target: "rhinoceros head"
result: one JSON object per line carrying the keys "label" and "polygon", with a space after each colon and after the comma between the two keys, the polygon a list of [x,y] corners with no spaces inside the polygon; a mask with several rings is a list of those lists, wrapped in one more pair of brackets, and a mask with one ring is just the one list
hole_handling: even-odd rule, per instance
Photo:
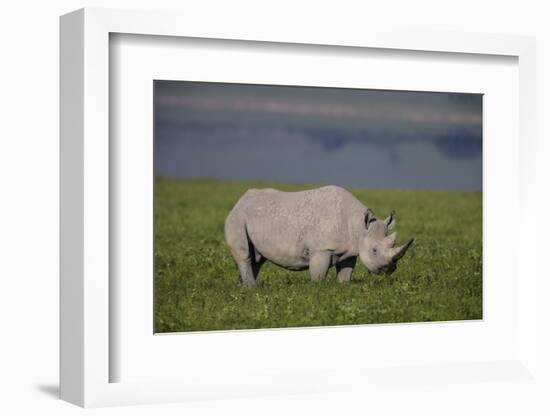
{"label": "rhinoceros head", "polygon": [[398,260],[402,258],[414,240],[413,238],[405,244],[399,247],[395,247],[396,239],[396,232],[388,236],[388,232],[394,228],[396,223],[396,218],[394,210],[386,220],[381,220],[375,217],[374,213],[369,208],[365,214],[365,231],[359,247],[359,256],[362,262],[368,269],[371,273],[391,273],[396,270]]}

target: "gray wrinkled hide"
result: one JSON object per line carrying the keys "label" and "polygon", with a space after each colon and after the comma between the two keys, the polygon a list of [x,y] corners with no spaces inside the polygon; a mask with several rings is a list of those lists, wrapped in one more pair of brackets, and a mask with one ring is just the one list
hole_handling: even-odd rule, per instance
{"label": "gray wrinkled hide", "polygon": [[266,260],[290,270],[302,270],[309,269],[312,279],[317,280],[325,277],[330,266],[336,266],[339,280],[347,282],[350,278],[358,255],[368,268],[375,273],[395,270],[395,263],[404,253],[412,241],[404,248],[394,249],[395,235],[387,237],[387,232],[395,223],[394,214],[384,221],[376,219],[370,210],[345,189],[335,186],[327,186],[316,189],[297,192],[285,192],[272,189],[250,189],[243,195],[228,215],[225,224],[225,235],[227,243],[238,267],[241,281],[247,285],[254,285],[261,266]]}

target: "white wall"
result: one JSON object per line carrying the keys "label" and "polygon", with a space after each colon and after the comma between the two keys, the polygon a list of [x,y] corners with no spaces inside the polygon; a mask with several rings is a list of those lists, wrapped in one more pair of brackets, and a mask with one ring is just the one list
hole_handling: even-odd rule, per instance
{"label": "white wall", "polygon": [[[15,414],[39,411],[44,414],[71,414],[81,410],[53,398],[57,393],[58,361],[58,36],[58,16],[83,6],[143,9],[179,10],[195,14],[207,24],[210,13],[223,14],[237,23],[244,14],[279,20],[283,26],[289,20],[306,28],[310,20],[322,20],[331,32],[350,25],[362,27],[374,22],[403,27],[430,27],[435,29],[534,35],[538,37],[538,106],[540,197],[537,227],[540,231],[539,248],[542,254],[543,235],[550,235],[546,215],[549,211],[548,184],[548,162],[550,129],[546,121],[550,112],[550,27],[544,1],[480,1],[464,0],[451,2],[422,0],[365,1],[351,2],[342,0],[330,2],[312,1],[205,1],[119,0],[86,2],[61,0],[39,1],[12,0],[3,2],[0,12],[2,55],[0,66],[0,112],[3,128],[0,134],[0,172],[2,195],[0,207],[0,297],[2,340],[0,344],[0,414]],[[320,396],[225,401],[133,408],[101,409],[100,414],[146,414],[152,411],[163,414],[258,414],[278,414],[282,412],[332,414],[368,412],[371,401],[386,401],[389,414],[405,405],[412,412],[458,414],[476,413],[527,414],[543,413],[529,398],[538,393],[527,391],[519,392],[503,384],[481,405],[475,404],[483,395],[474,388],[463,386],[442,386],[439,397],[426,396],[420,388],[405,399],[393,397],[390,391],[383,397],[350,397],[344,393]],[[544,283],[537,289],[542,293],[549,293],[550,284]],[[542,305],[540,309],[550,317],[548,306]],[[549,351],[548,335],[544,335],[545,345]]]}

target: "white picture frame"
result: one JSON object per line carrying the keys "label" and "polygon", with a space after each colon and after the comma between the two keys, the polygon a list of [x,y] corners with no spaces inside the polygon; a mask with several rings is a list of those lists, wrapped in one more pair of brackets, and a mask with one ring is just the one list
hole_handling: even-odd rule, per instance
{"label": "white picture frame", "polygon": [[109,346],[110,273],[109,244],[110,210],[110,171],[112,162],[109,151],[109,34],[115,33],[318,45],[331,45],[335,47],[377,48],[446,53],[516,56],[519,66],[519,135],[520,139],[519,220],[524,226],[519,236],[519,262],[526,265],[517,292],[518,353],[506,360],[459,364],[445,363],[415,368],[415,377],[436,382],[458,380],[479,383],[484,377],[472,377],[472,373],[505,374],[505,380],[537,382],[536,339],[536,273],[534,259],[526,261],[528,241],[536,241],[535,228],[528,226],[536,214],[534,194],[535,92],[535,42],[533,38],[503,35],[415,32],[383,32],[373,30],[328,34],[320,28],[306,33],[296,29],[267,25],[233,26],[222,21],[206,26],[183,15],[99,9],[83,9],[61,17],[61,285],[60,393],[62,399],[84,407],[189,400],[199,398],[238,397],[268,394],[311,393],[372,386],[381,383],[398,384],[410,376],[410,371],[385,368],[364,372],[344,368],[335,370],[321,381],[318,374],[281,374],[258,381],[234,380],[234,376],[221,374],[216,380],[191,378],[183,381],[133,382],[110,382],[110,363],[117,358]]}

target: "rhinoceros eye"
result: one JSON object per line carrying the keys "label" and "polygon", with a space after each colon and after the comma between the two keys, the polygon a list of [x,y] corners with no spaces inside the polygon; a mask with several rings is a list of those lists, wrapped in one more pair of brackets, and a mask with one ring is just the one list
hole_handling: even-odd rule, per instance
{"label": "rhinoceros eye", "polygon": [[373,248],[372,250],[373,254],[376,254],[377,252],[377,248]]}

